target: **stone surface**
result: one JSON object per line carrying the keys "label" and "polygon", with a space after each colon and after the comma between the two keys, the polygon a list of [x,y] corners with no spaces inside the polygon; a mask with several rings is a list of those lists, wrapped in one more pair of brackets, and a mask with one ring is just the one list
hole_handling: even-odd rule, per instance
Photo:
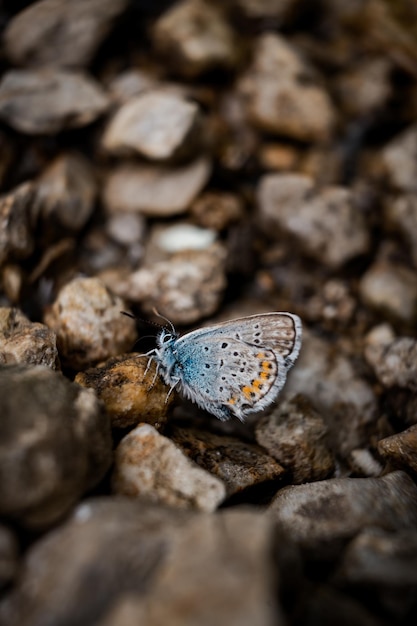
{"label": "stone surface", "polygon": [[81,72],[55,70],[51,68],[42,68],[31,70],[11,70],[4,74],[0,86],[0,119],[16,130],[22,133],[32,135],[52,134],[70,128],[82,127],[94,121],[107,110],[109,103],[108,97],[96,81],[91,77]]}
{"label": "stone surface", "polygon": [[405,193],[392,198],[388,198],[385,204],[385,214],[387,222],[397,231],[400,233],[409,250],[414,263],[414,267],[417,267],[417,196],[413,193]]}
{"label": "stone surface", "polygon": [[283,37],[275,33],[266,33],[261,35],[255,44],[253,64],[241,78],[239,88],[245,98],[248,115],[251,122],[262,131],[285,136],[299,141],[325,141],[331,137],[335,121],[335,111],[327,93],[318,83],[313,71],[293,46]]}
{"label": "stone surface", "polygon": [[417,519],[417,488],[407,474],[398,471],[379,478],[337,478],[301,485],[287,487],[278,492],[270,507],[271,514],[296,542],[307,547],[332,545],[336,547],[339,541],[350,539],[366,527],[373,526],[387,531],[414,530]]}
{"label": "stone surface", "polygon": [[417,166],[415,156],[417,148],[417,125],[412,125],[389,142],[382,152],[382,157],[389,180],[394,188],[406,192],[416,193],[417,189]]}
{"label": "stone surface", "polygon": [[23,527],[37,529],[48,527],[67,514],[82,494],[96,485],[103,477],[111,462],[111,443],[109,421],[93,392],[71,383],[59,374],[43,366],[12,365],[0,367],[0,413],[2,417],[0,424],[0,516],[16,522]]}
{"label": "stone surface", "polygon": [[0,197],[0,267],[6,262],[15,259],[27,258],[34,251],[34,238],[33,227],[36,220],[36,187],[31,183],[23,183],[6,194]]}
{"label": "stone surface", "polygon": [[[141,501],[107,497],[87,501],[78,507],[71,519],[53,533],[37,542],[28,553],[21,574],[21,584],[1,603],[0,622],[25,626],[53,624],[57,626],[68,624],[111,626],[131,626],[135,624],[185,626],[200,624],[221,624],[226,617],[229,626],[280,626],[285,623],[276,598],[276,575],[271,556],[274,537],[270,520],[262,513],[251,511],[224,511],[215,516],[160,507]],[[85,584],[94,572],[95,585]]]}
{"label": "stone surface", "polygon": [[64,286],[59,292],[55,301],[49,310],[45,313],[44,322],[57,334],[57,342],[60,358],[64,364],[75,369],[84,367],[124,352],[132,347],[136,338],[136,334],[134,321],[121,315],[121,311],[126,308],[123,301],[118,297],[110,293],[103,283],[98,278],[76,278]]}
{"label": "stone surface", "polygon": [[95,393],[104,403],[113,428],[126,428],[134,426],[141,422],[147,422],[159,429],[165,424],[170,407],[175,397],[174,393],[168,394],[169,390],[158,376],[154,362],[144,355],[137,355],[130,354],[110,359],[105,363],[77,374],[74,381],[82,386],[94,389]]}
{"label": "stone surface", "polygon": [[305,254],[313,257],[321,263],[332,268],[339,267],[356,256],[366,253],[369,247],[369,237],[364,220],[359,207],[355,202],[355,197],[349,189],[342,187],[326,187],[320,190],[315,188],[313,180],[306,176],[295,174],[270,174],[263,176],[260,180],[257,192],[257,200],[262,222],[266,231],[270,233],[292,238]]}
{"label": "stone surface", "polygon": [[348,71],[342,74],[337,82],[337,93],[340,104],[344,111],[350,116],[359,117],[376,114],[384,108],[392,95],[392,87],[390,79],[390,75],[392,71],[392,64],[389,59],[382,57],[378,57],[363,61],[352,67],[350,67]]}
{"label": "stone surface", "polygon": [[389,388],[397,386],[403,388],[407,388],[414,392],[417,392],[417,343],[415,339],[411,337],[403,337],[395,338],[389,328],[384,325],[375,328],[369,333],[365,339],[365,357],[373,369],[378,379],[384,386]]}
{"label": "stone surface", "polygon": [[201,128],[199,108],[197,104],[171,93],[156,90],[149,91],[130,100],[119,109],[106,127],[102,141],[103,149],[111,154],[128,156],[134,154],[138,154],[152,160],[166,160],[190,151],[196,141],[198,132]]}
{"label": "stone surface", "polygon": [[97,181],[91,164],[81,153],[65,153],[57,157],[43,172],[37,183],[37,200],[40,205],[40,214],[45,228],[51,230],[55,227],[59,231],[79,232],[86,224],[93,212],[98,190]]}
{"label": "stone surface", "polygon": [[397,433],[378,442],[378,452],[381,457],[392,466],[405,470],[413,474],[417,474],[417,425],[414,425],[402,432]]}
{"label": "stone surface", "polygon": [[197,223],[203,227],[220,231],[237,222],[244,216],[244,211],[239,196],[223,192],[206,192],[199,195],[193,203],[190,209],[191,215]]}
{"label": "stone surface", "polygon": [[18,573],[19,565],[18,545],[17,540],[12,531],[7,527],[3,525],[0,525],[0,590],[2,590],[12,583]]}
{"label": "stone surface", "polygon": [[186,455],[199,465],[222,480],[226,487],[228,497],[247,488],[259,485],[266,481],[277,481],[282,478],[285,473],[283,467],[264,451],[261,447],[234,437],[223,436],[193,428],[182,428],[176,427],[170,434],[171,438],[182,450]]}
{"label": "stone surface", "polygon": [[324,479],[333,473],[335,465],[333,456],[326,441],[327,429],[322,418],[302,396],[298,395],[291,399],[280,403],[270,415],[260,418],[255,427],[256,440],[262,446],[284,467],[291,473],[291,482],[297,484]]}
{"label": "stone surface", "polygon": [[207,182],[211,171],[210,161],[205,157],[201,157],[188,164],[174,167],[139,164],[128,164],[120,165],[110,172],[104,189],[103,199],[107,210],[111,213],[120,211],[137,212],[153,217],[167,217],[184,213]]}
{"label": "stone surface", "polygon": [[159,434],[155,428],[149,424],[140,424],[123,438],[116,449],[115,458],[115,466],[112,479],[113,491],[118,494],[139,497],[143,496],[154,502],[181,508],[194,508],[201,511],[212,512],[219,506],[224,499],[226,494],[225,487],[223,482],[188,459],[176,445],[169,439]]}
{"label": "stone surface", "polygon": [[41,0],[33,3],[15,16],[9,23],[4,33],[4,42],[6,53],[13,63],[19,65],[40,66],[44,65],[62,67],[85,66],[90,62],[99,45],[108,32],[116,16],[122,12],[128,4],[128,0],[73,0],[69,3],[64,0]]}
{"label": "stone surface", "polygon": [[55,333],[46,326],[39,323],[33,323],[18,309],[14,308],[0,307],[0,364],[24,363],[35,365],[44,365],[53,369],[59,369],[59,361]]}
{"label": "stone surface", "polygon": [[169,65],[178,73],[190,78],[218,67],[232,68],[236,62],[237,58],[234,33],[228,24],[221,11],[217,6],[203,0],[181,0],[165,12],[155,23],[152,30],[152,38],[155,47]]}

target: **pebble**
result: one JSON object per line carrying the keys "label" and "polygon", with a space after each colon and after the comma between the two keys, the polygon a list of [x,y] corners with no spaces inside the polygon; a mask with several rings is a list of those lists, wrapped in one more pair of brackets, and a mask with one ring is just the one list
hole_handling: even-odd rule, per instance
{"label": "pebble", "polygon": [[24,363],[35,365],[43,365],[52,369],[56,370],[60,367],[55,333],[45,325],[40,323],[33,323],[17,308],[0,307],[0,364]]}
{"label": "pebble", "polygon": [[109,99],[101,87],[93,78],[82,72],[58,70],[51,68],[41,68],[32,70],[20,69],[10,70],[4,74],[0,84],[0,119],[17,131],[24,134],[33,135],[53,134],[67,129],[81,127],[91,123],[99,117],[108,109]]}
{"label": "pebble", "polygon": [[150,424],[141,424],[127,434],[119,444],[115,453],[115,466],[112,479],[113,492],[133,497],[145,496],[153,502],[181,508],[190,508],[208,512],[215,511],[224,499],[226,494],[225,485],[221,480],[204,470],[185,456],[181,450],[169,439],[163,436]]}
{"label": "pebble", "polygon": [[106,127],[102,141],[102,146],[106,152],[114,155],[125,156],[138,154],[151,160],[167,160],[190,152],[192,147],[196,144],[197,137],[201,135],[201,120],[199,106],[195,103],[168,92],[155,90],[146,92],[125,103],[115,114]]}
{"label": "pebble", "polygon": [[73,0],[69,3],[64,0],[41,0],[31,4],[12,18],[4,31],[4,45],[7,56],[15,65],[68,67],[85,66],[89,64],[101,42],[105,37],[110,29],[114,20],[128,5],[128,0]]}
{"label": "pebble", "polygon": [[392,86],[390,76],[392,72],[393,68],[392,62],[386,57],[378,57],[369,59],[362,60],[358,63],[351,66],[347,72],[342,73],[337,81],[336,86],[337,94],[340,105],[349,116],[360,118],[371,115],[375,115],[382,111],[392,96]]}
{"label": "pebble", "polygon": [[260,36],[255,44],[253,64],[240,79],[239,89],[245,99],[247,111],[250,121],[262,131],[306,142],[324,142],[332,136],[336,116],[334,107],[326,91],[318,83],[316,74],[302,58],[297,49],[290,44],[284,37],[275,33],[265,33]]}
{"label": "pebble", "polygon": [[326,547],[340,549],[339,542],[353,537],[359,532],[370,526],[393,532],[404,530],[413,530],[417,522],[417,487],[408,475],[398,470],[379,478],[336,478],[300,485],[286,487],[278,492],[269,509],[274,518],[291,538],[302,546],[322,550]]}
{"label": "pebble", "polygon": [[381,440],[378,443],[378,452],[382,459],[389,463],[391,466],[405,470],[413,475],[417,475],[417,425],[413,425],[405,431],[397,433]]}
{"label": "pebble", "polygon": [[415,157],[417,146],[417,125],[412,125],[398,135],[390,142],[386,146],[382,151],[381,155],[388,177],[388,179],[394,189],[415,194],[417,190],[417,165]]}
{"label": "pebble", "polygon": [[64,286],[59,292],[54,302],[44,317],[44,322],[57,334],[57,344],[60,358],[65,365],[74,369],[80,369],[124,352],[132,347],[136,338],[135,321],[121,315],[121,311],[126,309],[124,302],[118,297],[111,293],[98,278],[75,278]]}
{"label": "pebble", "polygon": [[237,58],[235,36],[233,31],[228,24],[221,10],[217,6],[203,0],[180,0],[162,14],[160,18],[154,23],[151,33],[153,44],[158,53],[162,55],[166,63],[178,73],[188,78],[195,77],[210,70],[221,68],[231,69],[236,64]]}
{"label": "pebble", "polygon": [[257,202],[262,223],[266,232],[279,237],[291,237],[306,255],[312,256],[320,263],[333,269],[337,268],[354,258],[367,252],[369,248],[369,237],[365,222],[352,192],[344,187],[325,187],[321,189],[315,189],[313,180],[306,176],[295,174],[277,174],[265,174],[260,180],[257,191]]}
{"label": "pebble", "polygon": [[255,435],[258,443],[291,474],[291,483],[296,484],[323,479],[333,474],[335,466],[334,458],[327,442],[327,430],[324,420],[305,398],[299,394],[291,399],[282,402],[267,416],[261,417],[255,427]]}
{"label": "pebble", "polygon": [[111,444],[109,421],[94,393],[70,382],[61,375],[44,366],[19,365],[0,366],[0,413],[2,417],[0,424],[0,474],[4,477],[0,482],[0,514],[3,519],[14,520],[22,527],[35,530],[48,528],[68,513],[81,496],[100,482],[111,463]]}
{"label": "pebble", "polygon": [[413,261],[414,267],[417,267],[417,196],[413,193],[405,193],[394,197],[388,198],[384,208],[386,220],[395,230],[399,232],[408,249]]}
{"label": "pebble", "polygon": [[208,180],[211,172],[211,164],[209,159],[203,156],[189,163],[179,166],[162,166],[147,164],[123,164],[114,168],[109,174],[104,187],[103,200],[108,212],[112,214],[120,211],[127,212],[137,212],[152,217],[168,217],[186,212],[195,198],[204,187]]}
{"label": "pebble", "polygon": [[20,185],[1,197],[0,198],[0,267],[11,260],[27,258],[33,252],[35,245],[33,229],[33,222],[36,221],[36,210],[35,206],[36,188],[34,184],[28,182]]}
{"label": "pebble", "polygon": [[259,446],[231,436],[220,435],[194,428],[185,428],[175,427],[170,431],[170,436],[186,455],[204,469],[221,479],[225,484],[228,497],[251,487],[262,484],[267,481],[279,481],[285,473],[285,469]]}
{"label": "pebble", "polygon": [[230,194],[232,193],[210,191],[201,193],[193,202],[190,208],[190,215],[201,227],[221,231],[244,218],[244,212],[242,202],[238,195]]}
{"label": "pebble", "polygon": [[148,363],[149,358],[142,355],[128,354],[112,358],[95,368],[91,368],[83,372],[79,372],[75,378],[75,382],[84,387],[91,388],[104,404],[113,428],[128,428],[136,425],[140,422],[150,423],[160,430],[167,420],[168,413],[175,397],[174,392],[168,395],[169,389],[158,376],[154,362]]}
{"label": "pebble", "polygon": [[118,74],[111,80],[107,86],[110,95],[118,106],[125,104],[133,98],[143,93],[156,87],[158,83],[157,79],[149,73],[144,70],[135,68],[130,68]]}
{"label": "pebble", "polygon": [[392,330],[388,325],[384,324],[376,327],[371,330],[365,338],[365,346],[364,353],[367,361],[373,369],[375,374],[384,387],[394,387],[407,388],[414,392],[417,392],[417,343],[415,339],[411,337],[395,337]]}

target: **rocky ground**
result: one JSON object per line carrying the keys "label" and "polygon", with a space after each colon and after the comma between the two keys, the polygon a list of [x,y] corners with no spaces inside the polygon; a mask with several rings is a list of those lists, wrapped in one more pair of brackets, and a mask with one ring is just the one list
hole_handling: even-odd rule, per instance
{"label": "rocky ground", "polygon": [[[229,2],[118,0],[4,0],[0,14],[0,626],[266,626],[333,625],[388,626],[416,623],[417,606],[417,7],[414,0],[233,0]],[[124,310],[156,323],[155,308],[182,332],[210,323],[267,311],[291,311],[304,322],[301,354],[276,405],[269,411],[246,421],[220,422],[169,391],[140,353],[152,348],[158,328],[119,314]]]}

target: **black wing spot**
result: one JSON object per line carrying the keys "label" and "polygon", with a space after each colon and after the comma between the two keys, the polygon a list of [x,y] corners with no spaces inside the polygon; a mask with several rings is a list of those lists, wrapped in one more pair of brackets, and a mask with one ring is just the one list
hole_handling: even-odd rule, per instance
{"label": "black wing spot", "polygon": [[238,375],[236,373],[232,373],[232,377],[236,377]]}
{"label": "black wing spot", "polygon": [[260,332],[256,332],[255,335],[257,337],[259,337],[261,333]]}
{"label": "black wing spot", "polygon": [[205,367],[206,369],[210,369],[210,367],[211,367],[209,363],[205,363]]}
{"label": "black wing spot", "polygon": [[245,370],[244,366],[243,368],[242,366],[240,369],[240,373],[241,371],[243,373]]}
{"label": "black wing spot", "polygon": [[224,389],[223,386],[220,386],[219,389],[220,392],[223,392]]}
{"label": "black wing spot", "polygon": [[229,343],[223,342],[221,346],[222,350],[223,349],[227,348],[228,344]]}
{"label": "black wing spot", "polygon": [[223,359],[220,360],[220,365],[218,366],[223,367],[224,363]]}
{"label": "black wing spot", "polygon": [[221,379],[223,380],[226,380],[226,377],[224,376],[223,375]]}
{"label": "black wing spot", "polygon": [[233,354],[234,356],[238,356],[239,354],[236,350]]}
{"label": "black wing spot", "polygon": [[208,346],[204,346],[204,350],[207,352],[209,350]]}
{"label": "black wing spot", "polygon": [[254,339],[254,343],[257,344],[261,343],[260,342],[260,340],[258,339]]}

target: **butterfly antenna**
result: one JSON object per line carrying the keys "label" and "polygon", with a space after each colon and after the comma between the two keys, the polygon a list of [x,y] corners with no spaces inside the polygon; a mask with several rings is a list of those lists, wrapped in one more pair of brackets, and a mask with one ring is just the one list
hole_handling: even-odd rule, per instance
{"label": "butterfly antenna", "polygon": [[153,309],[153,313],[157,316],[166,321],[169,325],[174,335],[176,334],[176,331],[174,326],[172,322],[167,318],[158,312],[158,310],[154,307]]}

